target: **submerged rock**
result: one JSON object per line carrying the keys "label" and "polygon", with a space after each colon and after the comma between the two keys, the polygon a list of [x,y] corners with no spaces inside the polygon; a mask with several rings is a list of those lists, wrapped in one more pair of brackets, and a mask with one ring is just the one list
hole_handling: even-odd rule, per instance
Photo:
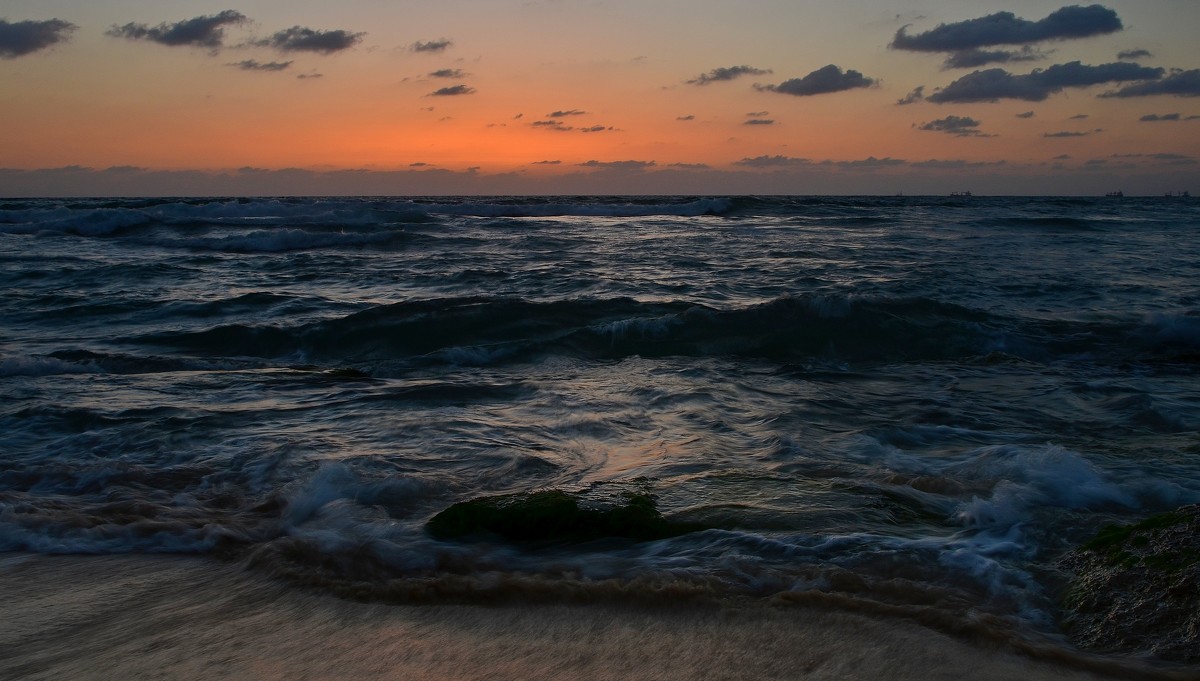
{"label": "submerged rock", "polygon": [[457,503],[434,516],[426,525],[430,535],[440,539],[457,539],[494,536],[517,542],[576,542],[615,537],[644,541],[665,538],[703,529],[702,525],[669,521],[660,514],[652,497],[647,493],[624,491],[611,498],[598,500],[587,493],[546,490],[537,492],[487,496]]}
{"label": "submerged rock", "polygon": [[1095,538],[1064,557],[1060,564],[1075,575],[1064,604],[1068,613],[1064,625],[1071,637],[1082,647],[1119,652],[1149,652],[1164,660],[1187,663],[1200,662],[1200,505],[1190,505],[1173,512],[1153,516],[1133,525],[1111,525],[1102,529]]}

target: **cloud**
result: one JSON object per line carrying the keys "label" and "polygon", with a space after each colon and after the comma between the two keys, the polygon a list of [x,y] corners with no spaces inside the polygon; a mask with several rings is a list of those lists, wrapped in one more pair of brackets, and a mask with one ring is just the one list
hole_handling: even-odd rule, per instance
{"label": "cloud", "polygon": [[300,74],[296,76],[298,80],[299,79],[305,80],[306,79],[316,79],[323,78],[325,74],[317,73],[311,73],[309,74]]}
{"label": "cloud", "polygon": [[1029,119],[1035,116],[1035,111],[1027,111],[1016,114],[1015,113],[1015,117],[1025,119]]}
{"label": "cloud", "polygon": [[575,129],[557,120],[542,120],[529,123],[531,127],[548,130],[563,131],[563,132]]}
{"label": "cloud", "polygon": [[695,115],[689,114],[687,115],[680,116],[675,119],[678,121],[692,121],[696,119]]}
{"label": "cloud", "polygon": [[324,31],[298,26],[276,32],[271,37],[252,43],[259,46],[265,46],[286,52],[308,51],[323,54],[330,54],[351,48],[362,40],[365,33],[354,33],[343,30],[332,30]]}
{"label": "cloud", "polygon": [[541,160],[543,161],[532,162],[531,165],[559,165],[563,162],[560,160]]}
{"label": "cloud", "polygon": [[412,51],[416,52],[435,53],[439,53],[445,50],[453,44],[451,40],[443,38],[437,40],[425,42],[415,42],[409,47]]}
{"label": "cloud", "polygon": [[830,164],[849,169],[868,169],[890,167],[906,165],[907,161],[890,157],[880,158],[872,156],[865,159],[845,161],[825,161],[824,164]]}
{"label": "cloud", "polygon": [[773,119],[749,119],[744,121],[743,125],[758,126],[766,126],[773,125],[777,122]]}
{"label": "cloud", "polygon": [[1042,136],[1046,138],[1072,138],[1088,136],[1102,131],[1100,128],[1093,131],[1062,131],[1050,133],[1044,133]]}
{"label": "cloud", "polygon": [[761,69],[745,65],[716,68],[691,80],[686,81],[687,84],[704,85],[714,82],[733,80],[744,75],[767,75],[773,72],[769,69]]}
{"label": "cloud", "polygon": [[42,21],[31,21],[9,22],[0,18],[0,57],[11,59],[38,51],[68,40],[70,33],[76,30],[77,26],[68,22],[57,19]]}
{"label": "cloud", "polygon": [[913,104],[924,99],[924,86],[918,86],[895,103],[900,106]]}
{"label": "cloud", "polygon": [[1002,166],[1006,164],[1005,160],[987,162],[983,161],[978,161],[974,162],[958,159],[943,160],[935,159],[931,159],[926,161],[914,162],[909,165],[914,168],[927,169],[958,170],[971,168],[994,167]]}
{"label": "cloud", "polygon": [[230,63],[225,65],[248,71],[265,71],[269,72],[286,70],[293,62],[292,61],[282,62],[259,62],[253,59],[248,59],[240,62]]}
{"label": "cloud", "polygon": [[626,171],[641,171],[657,165],[655,161],[648,161],[632,160],[605,162],[594,160],[590,160],[586,162],[575,164],[581,167],[595,168],[607,170]]}
{"label": "cloud", "polygon": [[928,97],[929,101],[937,103],[997,101],[1001,99],[1017,99],[1029,101],[1042,101],[1068,87],[1084,87],[1105,83],[1162,78],[1163,69],[1146,67],[1131,63],[1117,62],[1099,65],[1084,65],[1077,61],[1062,64],[1058,64],[1023,75],[1014,75],[998,68],[974,72],[958,79]]}
{"label": "cloud", "polygon": [[1068,118],[1068,120],[1083,120],[1088,118],[1090,116],[1087,114],[1077,114]]}
{"label": "cloud", "polygon": [[1142,49],[1133,49],[1129,50],[1120,51],[1116,57],[1120,60],[1135,60],[1143,58],[1148,58],[1153,56],[1148,50]]}
{"label": "cloud", "polygon": [[748,117],[756,117],[760,118],[769,115],[770,111],[759,111],[755,112],[749,112],[745,114]]}
{"label": "cloud", "polygon": [[429,94],[429,96],[452,96],[467,95],[475,93],[475,89],[469,86],[460,84],[453,86],[441,88]]}
{"label": "cloud", "polygon": [[702,163],[686,163],[678,162],[669,164],[665,167],[688,170],[707,170],[713,167],[708,164]]}
{"label": "cloud", "polygon": [[1009,50],[987,50],[975,49],[958,51],[951,54],[943,64],[943,68],[950,69],[976,68],[989,64],[1034,61],[1045,59],[1048,55],[1029,46],[1025,46],[1020,50],[1015,51]]}
{"label": "cloud", "polygon": [[590,133],[606,131],[612,131],[616,129],[610,126],[596,125],[578,129],[581,133]]}
{"label": "cloud", "polygon": [[1102,97],[1114,97],[1121,98],[1160,95],[1170,95],[1182,97],[1191,97],[1200,96],[1200,69],[1186,70],[1174,70],[1165,78],[1152,82],[1131,85],[1114,92],[1107,92],[1100,95]]}
{"label": "cloud", "polygon": [[571,116],[584,115],[588,112],[580,110],[573,109],[571,110],[559,110],[546,114],[546,118],[561,118]]}
{"label": "cloud", "polygon": [[1144,122],[1173,121],[1179,121],[1182,119],[1181,114],[1177,113],[1161,114],[1148,114],[1139,118],[1139,121]]}
{"label": "cloud", "polygon": [[453,69],[447,68],[434,71],[428,74],[430,77],[437,78],[456,79],[466,77],[468,74],[459,69]]}
{"label": "cloud", "polygon": [[996,45],[1017,45],[1053,40],[1080,38],[1117,32],[1123,29],[1123,24],[1115,11],[1098,5],[1076,6],[1064,7],[1037,21],[1020,19],[1010,12],[1001,12],[974,19],[948,24],[940,24],[932,30],[912,35],[907,34],[908,26],[900,27],[889,47],[895,49],[926,52],[958,52]]}
{"label": "cloud", "polygon": [[113,25],[105,35],[133,40],[146,40],[169,46],[185,46],[202,47],[216,50],[223,45],[225,26],[243,24],[249,21],[246,16],[234,10],[226,10],[214,15],[201,16],[171,24],[163,23],[153,27],[145,24],[131,22],[121,26]]}
{"label": "cloud", "polygon": [[807,96],[830,93],[875,85],[877,81],[866,77],[860,72],[851,69],[844,72],[838,66],[831,64],[812,72],[801,78],[793,78],[776,85],[754,85],[759,91],[769,91],[796,96]]}
{"label": "cloud", "polygon": [[940,132],[960,137],[980,136],[988,136],[978,129],[982,122],[972,118],[951,115],[944,118],[927,122],[919,126],[918,130]]}
{"label": "cloud", "polygon": [[804,158],[797,158],[778,155],[771,156],[764,155],[752,158],[747,157],[733,163],[732,165],[755,168],[778,168],[787,167],[808,166],[814,164],[811,160]]}

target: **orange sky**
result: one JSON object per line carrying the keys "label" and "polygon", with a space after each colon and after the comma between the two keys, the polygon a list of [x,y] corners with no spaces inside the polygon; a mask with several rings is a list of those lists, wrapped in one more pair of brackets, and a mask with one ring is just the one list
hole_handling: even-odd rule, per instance
{"label": "orange sky", "polygon": [[[940,192],[965,188],[994,193],[1043,193],[1050,177],[1066,192],[1200,190],[1200,97],[1188,79],[1200,65],[1200,44],[1190,30],[1200,24],[1200,4],[1190,0],[1153,0],[1073,7],[1043,2],[931,2],[753,0],[708,2],[599,0],[392,2],[349,0],[315,9],[264,1],[239,3],[49,0],[8,2],[0,30],[0,121],[0,194],[125,193],[196,170],[211,175],[213,192],[259,193],[242,168],[306,170],[312,190],[321,194],[320,176],[349,169],[377,172],[370,188],[443,193],[552,193],[596,186],[596,191],[723,193],[723,186],[803,193]],[[1010,86],[963,99],[963,84],[977,73],[1001,68]],[[1009,53],[1006,61],[956,68],[944,64],[969,49]],[[946,42],[982,25],[992,42],[950,48]],[[1074,62],[1085,72],[1083,84],[1057,67]],[[1142,95],[1103,97],[1135,85],[1150,85]],[[920,47],[898,49],[897,31],[902,28]],[[924,99],[897,104],[920,86]],[[349,191],[330,179],[329,193]]]}

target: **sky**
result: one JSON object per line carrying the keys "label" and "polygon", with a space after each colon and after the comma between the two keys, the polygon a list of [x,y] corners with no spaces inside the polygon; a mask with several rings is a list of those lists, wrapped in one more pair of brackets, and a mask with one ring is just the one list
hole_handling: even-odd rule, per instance
{"label": "sky", "polygon": [[1200,190],[1200,7],[1198,0],[1112,0],[1098,4],[1003,0],[354,0],[312,4],[279,0],[108,0],[5,0],[0,18],[0,196],[579,194],[1048,194],[1152,194]]}

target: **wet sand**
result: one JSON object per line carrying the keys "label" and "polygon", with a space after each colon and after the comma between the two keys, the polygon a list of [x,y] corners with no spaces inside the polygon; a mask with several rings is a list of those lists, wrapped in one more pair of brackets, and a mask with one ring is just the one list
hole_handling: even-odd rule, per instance
{"label": "wet sand", "polygon": [[784,608],[689,606],[678,609],[603,605],[575,606],[405,606],[357,603],[306,591],[244,571],[241,567],[200,558],[145,556],[53,556],[0,553],[0,679],[406,679],[520,679],[655,680],[664,679],[967,679],[1074,680],[1112,678],[1029,658],[1003,647],[974,645],[900,618],[883,618],[802,606]]}

